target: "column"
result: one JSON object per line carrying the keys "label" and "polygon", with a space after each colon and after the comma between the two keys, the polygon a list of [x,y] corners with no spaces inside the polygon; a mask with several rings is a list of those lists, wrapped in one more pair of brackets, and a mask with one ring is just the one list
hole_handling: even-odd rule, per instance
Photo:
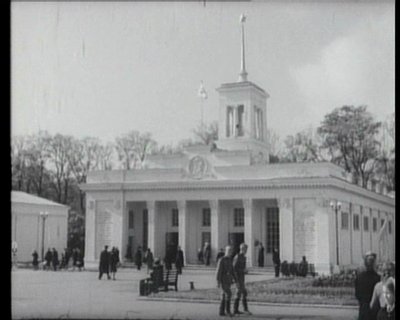
{"label": "column", "polygon": [[157,246],[157,240],[156,235],[157,237],[156,218],[156,202],[154,201],[147,201],[146,206],[147,204],[148,218],[148,247],[153,253],[154,257],[158,257],[159,255],[159,249]]}
{"label": "column", "polygon": [[293,198],[278,198],[277,200],[279,208],[279,223],[280,231],[279,235],[280,237],[279,241],[280,245],[280,257],[281,261],[287,260],[285,261],[291,262],[294,258],[294,230],[293,226],[294,212]]}
{"label": "column", "polygon": [[177,205],[179,214],[178,220],[179,218],[178,237],[178,242],[184,254],[184,261],[187,261],[186,257],[188,252],[188,236],[189,238],[188,229],[188,220],[187,203],[184,199],[183,201],[177,201]]}
{"label": "column", "polygon": [[251,267],[256,265],[255,260],[255,255],[256,255],[254,243],[255,241],[255,231],[254,224],[255,226],[253,207],[253,203],[252,199],[243,199],[244,217],[244,238],[245,242],[248,246],[247,255],[247,267]]}
{"label": "column", "polygon": [[126,246],[124,239],[125,234],[126,222],[125,197],[122,191],[114,200],[114,205],[112,217],[112,246],[116,246],[122,253]]}
{"label": "column", "polygon": [[316,206],[316,223],[315,228],[316,232],[316,236],[315,263],[314,261],[316,272],[323,274],[330,274],[333,266],[336,264],[336,256],[335,233],[335,212],[331,209],[329,205],[329,201],[322,199],[317,199]]}
{"label": "column", "polygon": [[89,266],[90,264],[97,265],[95,262],[99,257],[95,257],[95,240],[96,242],[95,234],[96,222],[95,211],[96,203],[87,193],[86,200],[85,226],[85,267]]}
{"label": "column", "polygon": [[211,257],[215,258],[220,248],[222,248],[224,244],[222,236],[222,232],[221,228],[222,226],[221,222],[221,218],[219,210],[219,201],[217,200],[210,200],[209,202],[211,213],[211,248],[212,252]]}

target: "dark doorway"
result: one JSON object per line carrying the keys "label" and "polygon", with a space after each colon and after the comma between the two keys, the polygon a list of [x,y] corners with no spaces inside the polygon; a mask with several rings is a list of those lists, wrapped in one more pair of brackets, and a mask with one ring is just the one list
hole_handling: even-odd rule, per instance
{"label": "dark doorway", "polygon": [[244,233],[229,233],[228,236],[229,237],[228,241],[229,245],[233,247],[233,255],[236,255],[239,251],[241,242],[242,243],[244,243]]}
{"label": "dark doorway", "polygon": [[176,255],[177,251],[179,237],[179,233],[177,232],[167,232],[166,235],[166,250],[165,252],[170,254],[171,259],[175,260]]}
{"label": "dark doorway", "polygon": [[279,208],[275,207],[266,208],[266,243],[265,247],[266,253],[266,265],[269,266],[273,265],[272,257],[272,253],[273,249],[277,249],[280,253],[279,232]]}

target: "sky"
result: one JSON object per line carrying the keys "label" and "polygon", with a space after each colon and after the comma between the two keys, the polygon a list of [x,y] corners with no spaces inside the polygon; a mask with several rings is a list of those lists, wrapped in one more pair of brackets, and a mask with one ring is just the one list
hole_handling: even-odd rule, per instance
{"label": "sky", "polygon": [[240,69],[240,43],[241,39],[239,17],[243,13],[247,18],[245,24],[246,64],[248,79],[264,89],[270,96],[267,102],[267,126],[282,137],[310,127],[318,127],[326,114],[343,105],[367,105],[370,112],[380,121],[395,111],[394,80],[394,1],[292,1],[212,2],[195,1],[183,2],[12,2],[11,7],[11,124],[12,135],[36,134],[39,130],[82,137],[88,136],[97,137],[106,142],[131,130],[151,133],[160,144],[175,144],[180,140],[192,137],[192,130],[200,124],[202,103],[197,93],[202,80],[208,96],[203,105],[205,123],[218,120],[219,97],[216,89],[223,83],[236,82]]}

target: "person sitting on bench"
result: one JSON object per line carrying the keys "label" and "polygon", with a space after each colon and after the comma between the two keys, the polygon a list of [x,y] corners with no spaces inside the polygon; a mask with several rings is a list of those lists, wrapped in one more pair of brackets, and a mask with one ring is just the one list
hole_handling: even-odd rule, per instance
{"label": "person sitting on bench", "polygon": [[153,269],[153,270],[150,274],[150,278],[146,279],[148,280],[148,287],[150,292],[158,292],[158,288],[163,285],[163,281],[164,283],[163,277],[164,269],[160,262],[160,258],[156,258],[154,262]]}

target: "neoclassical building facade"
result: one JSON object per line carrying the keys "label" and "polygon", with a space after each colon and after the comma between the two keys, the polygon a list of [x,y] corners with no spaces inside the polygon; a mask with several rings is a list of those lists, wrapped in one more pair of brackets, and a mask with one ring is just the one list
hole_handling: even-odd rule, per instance
{"label": "neoclassical building facade", "polygon": [[[329,273],[338,265],[358,265],[365,251],[372,250],[378,253],[380,259],[394,259],[395,235],[395,201],[386,194],[384,187],[377,185],[364,188],[353,183],[341,168],[329,163],[306,163],[270,164],[267,140],[267,100],[269,96],[262,88],[247,79],[244,60],[244,32],[242,27],[242,67],[238,81],[221,85],[217,90],[219,94],[219,139],[212,147],[204,146],[188,148],[180,154],[147,157],[143,170],[121,170],[89,172],[86,183],[80,186],[86,193],[86,216],[85,265],[97,265],[103,245],[118,246],[124,258],[128,246],[135,251],[138,246],[151,249],[156,257],[164,258],[167,245],[182,247],[187,264],[197,263],[197,250],[207,242],[211,243],[212,257],[214,261],[218,250],[229,244],[237,247],[242,241],[248,244],[248,267],[256,266],[258,246],[262,242],[266,251],[266,266],[272,266],[272,249],[278,249],[282,260],[299,262],[304,255],[316,268],[316,272]],[[341,206],[335,210],[331,205],[339,202]]]}

